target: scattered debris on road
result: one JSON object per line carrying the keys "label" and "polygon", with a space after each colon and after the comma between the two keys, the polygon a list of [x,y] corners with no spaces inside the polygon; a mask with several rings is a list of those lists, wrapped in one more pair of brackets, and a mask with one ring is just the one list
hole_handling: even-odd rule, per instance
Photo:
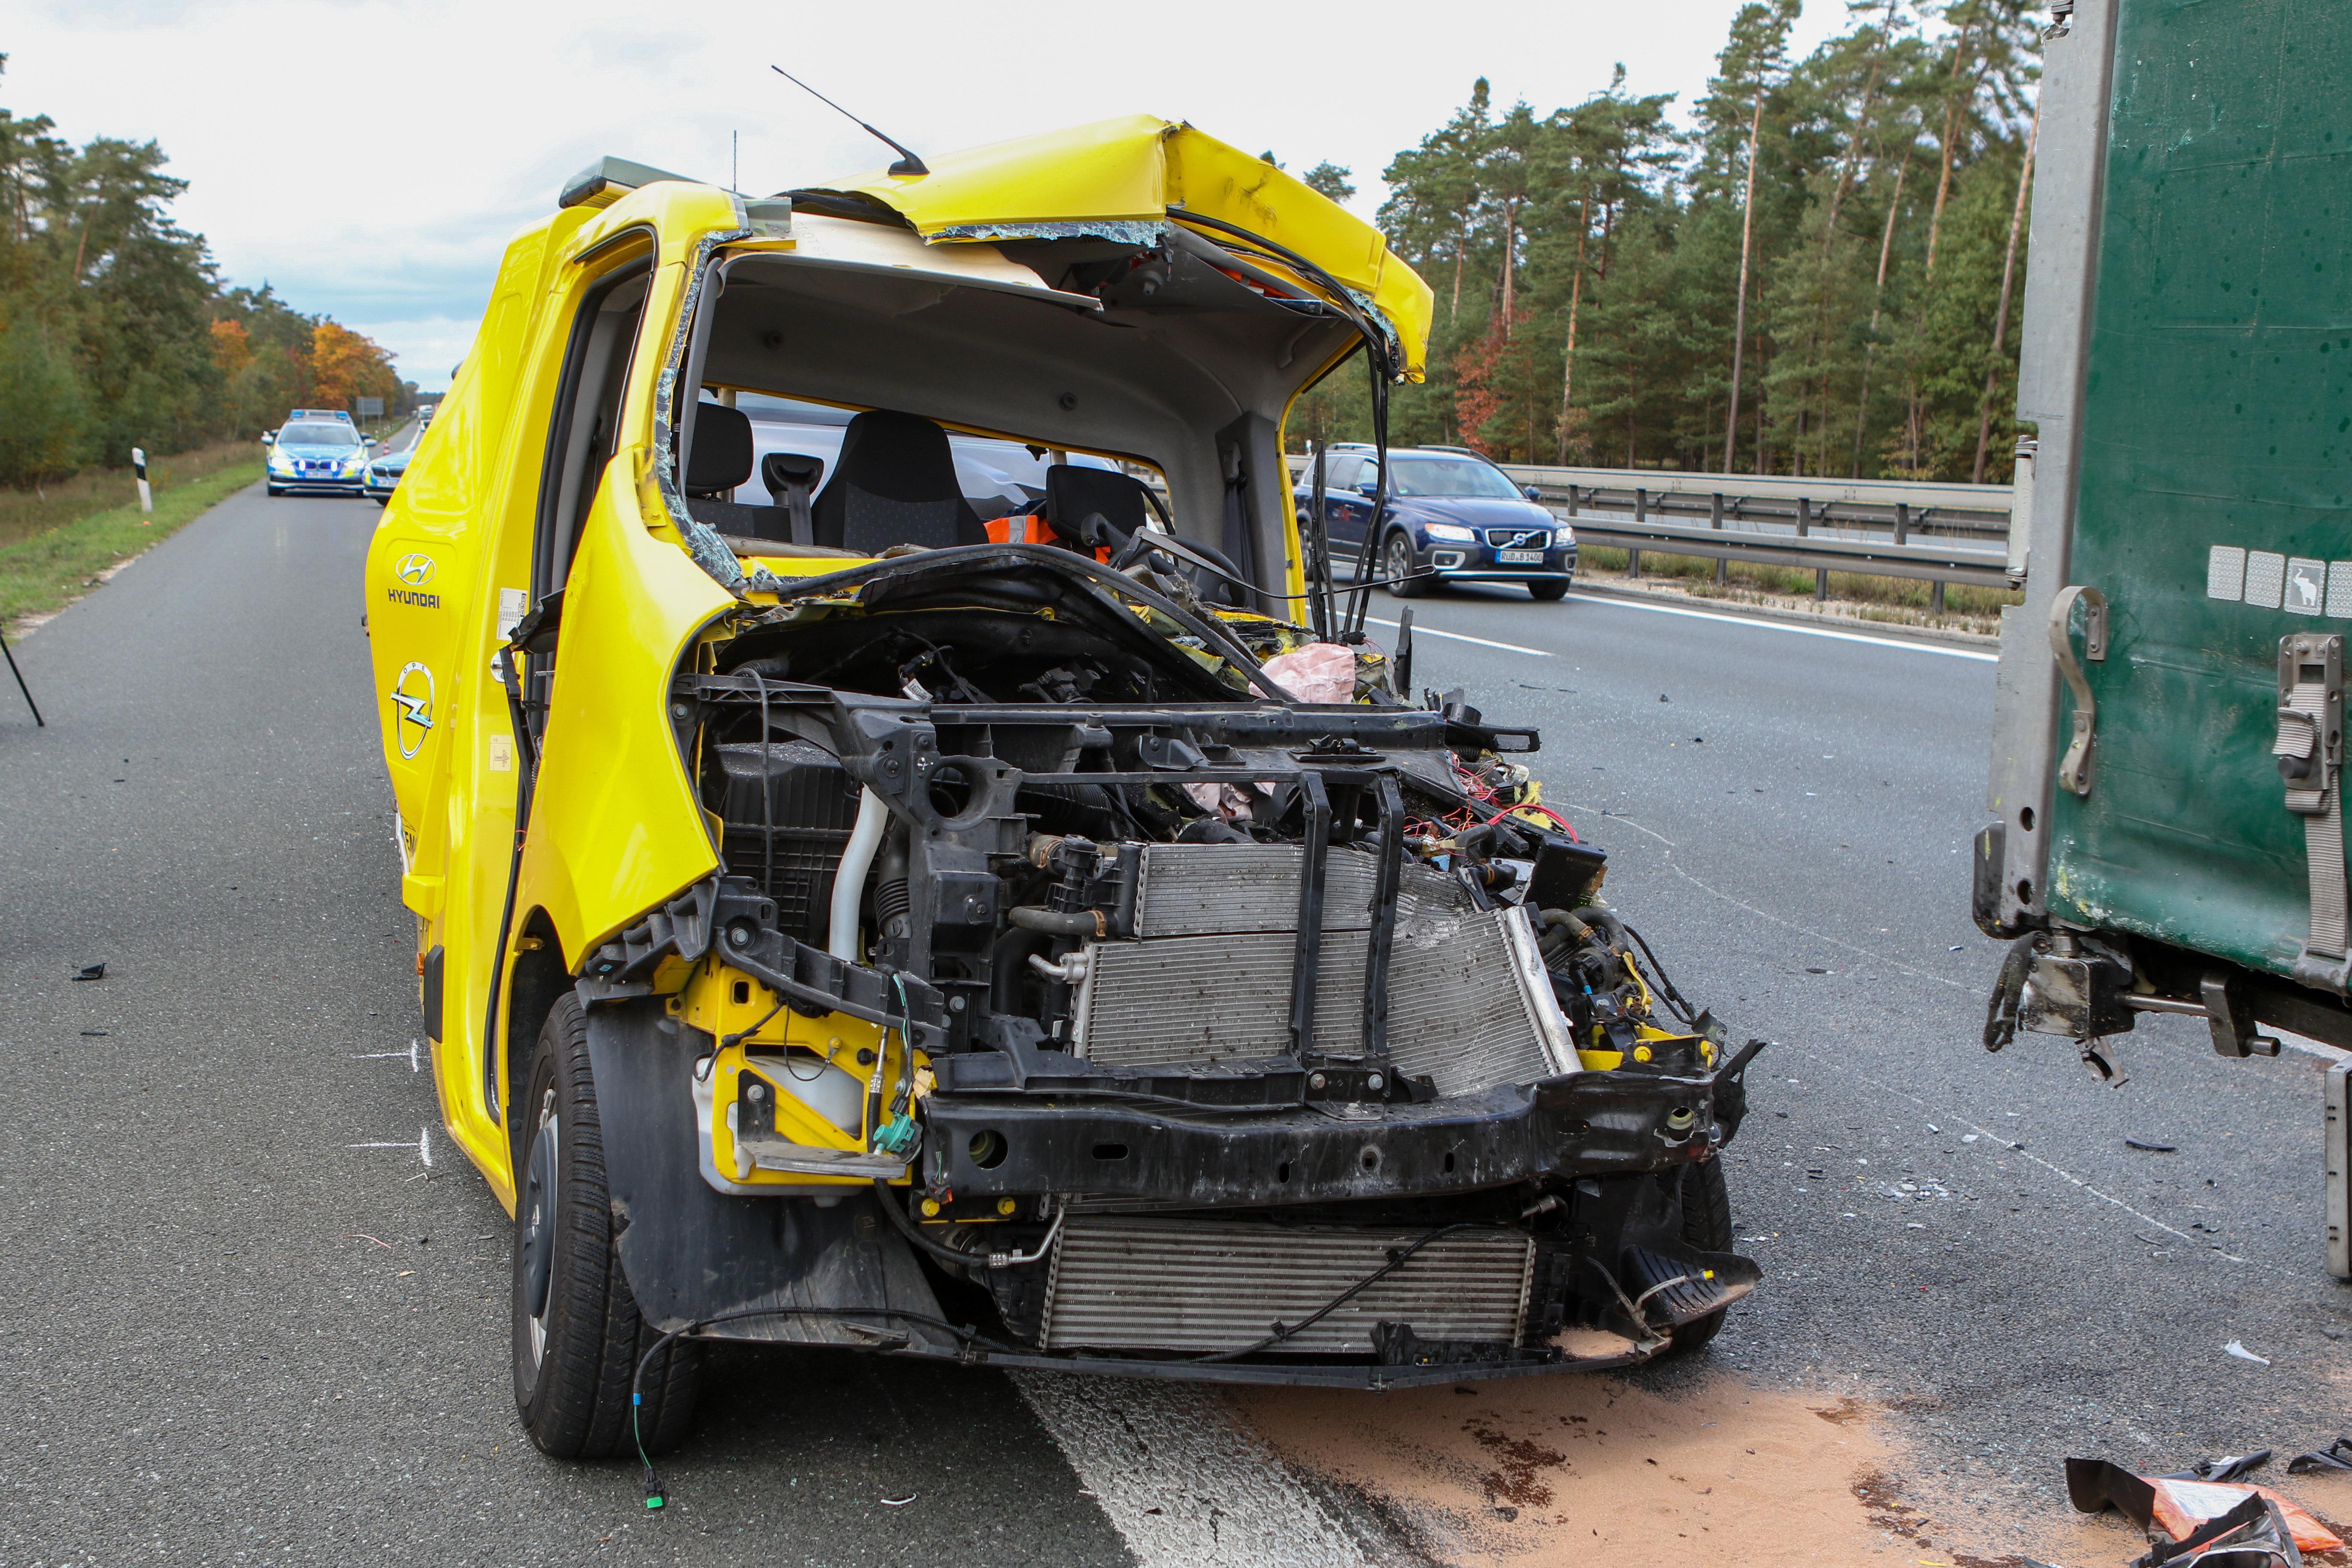
{"label": "scattered debris on road", "polygon": [[2298,1454],[2289,1461],[2286,1468],[2290,1474],[2298,1474],[2331,1471],[2352,1471],[2352,1437],[2338,1437],[2323,1448]]}
{"label": "scattered debris on road", "polygon": [[2224,1346],[2225,1352],[2233,1357],[2266,1366],[2273,1364],[2271,1360],[2248,1350],[2240,1340],[2232,1340]]}
{"label": "scattered debris on road", "polygon": [[2175,1545],[2157,1544],[2143,1561],[2154,1568],[2178,1563],[2182,1568],[2200,1563],[2279,1563],[2289,1568],[2299,1568],[2302,1561],[2291,1525],[2278,1502],[2259,1494],[2249,1496],[2225,1514],[2210,1521]]}
{"label": "scattered debris on road", "polygon": [[2128,1147],[2147,1152],[2178,1152],[2178,1146],[2172,1143],[2126,1135],[2124,1141]]}
{"label": "scattered debris on road", "polygon": [[104,961],[84,966],[71,976],[72,980],[77,983],[97,982],[103,979],[106,973],[107,964]]}
{"label": "scattered debris on road", "polygon": [[[2212,1460],[2171,1475],[2144,1477],[2105,1460],[2071,1458],[2064,1461],[2068,1495],[2076,1510],[2095,1515],[2112,1506],[2151,1536],[2158,1547],[2144,1563],[2189,1564],[2198,1559],[2189,1543],[2202,1535],[2206,1546],[2256,1521],[2267,1521],[2275,1512],[2281,1535],[2300,1552],[2336,1552],[2347,1543],[2297,1504],[2269,1489],[2240,1481],[2202,1479],[2206,1470],[2234,1478],[2256,1468],[2270,1457],[2266,1450],[2252,1455]],[[2289,1565],[2300,1563],[2295,1555],[2273,1553]],[[2234,1523],[2207,1531],[2227,1519]],[[2260,1537],[2249,1537],[2247,1546],[2257,1545]]]}

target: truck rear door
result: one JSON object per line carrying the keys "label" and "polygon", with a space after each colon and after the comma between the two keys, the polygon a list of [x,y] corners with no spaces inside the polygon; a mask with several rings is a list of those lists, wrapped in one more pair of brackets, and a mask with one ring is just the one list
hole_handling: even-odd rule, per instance
{"label": "truck rear door", "polygon": [[[2254,0],[2116,3],[2106,145],[2082,395],[2070,582],[2084,590],[2052,605],[2069,624],[2052,646],[2077,698],[2062,702],[2056,742],[2063,759],[2048,827],[2047,911],[2063,922],[2115,930],[2342,991],[2346,952],[2343,830],[2333,763],[2340,753],[2340,645],[2352,619],[2352,7]],[[2281,778],[2283,749],[2305,775],[2294,788]],[[2105,602],[2105,647],[2094,648],[2099,595]],[[2311,715],[2282,721],[2283,705]]]}

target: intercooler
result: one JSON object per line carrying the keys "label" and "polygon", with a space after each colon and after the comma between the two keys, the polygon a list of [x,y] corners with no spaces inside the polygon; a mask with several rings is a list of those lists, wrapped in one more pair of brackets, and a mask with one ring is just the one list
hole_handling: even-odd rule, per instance
{"label": "intercooler", "polygon": [[[1074,1215],[1066,1222],[1052,1261],[1042,1331],[1045,1349],[1121,1348],[1213,1353],[1256,1345],[1282,1324],[1297,1324],[1383,1266],[1426,1232],[1318,1227],[1100,1215]],[[1321,1354],[1367,1354],[1381,1321],[1409,1325],[1421,1339],[1517,1343],[1524,1329],[1535,1261],[1534,1240],[1523,1231],[1478,1229],[1442,1236],[1342,1305],[1283,1342],[1285,1352]]]}
{"label": "intercooler", "polygon": [[[1135,919],[1139,940],[1091,944],[1071,1030],[1077,1052],[1111,1066],[1195,1065],[1286,1056],[1303,849],[1285,845],[1185,846],[1153,844],[1145,850]],[[1578,1066],[1565,1019],[1551,991],[1526,911],[1515,907],[1479,911],[1452,879],[1417,863],[1402,868],[1388,977],[1387,1054],[1406,1078],[1427,1075],[1441,1096],[1575,1071]],[[1363,1006],[1376,869],[1370,854],[1339,848],[1328,853],[1316,991],[1314,1045],[1323,1054],[1357,1057],[1364,1051]]]}

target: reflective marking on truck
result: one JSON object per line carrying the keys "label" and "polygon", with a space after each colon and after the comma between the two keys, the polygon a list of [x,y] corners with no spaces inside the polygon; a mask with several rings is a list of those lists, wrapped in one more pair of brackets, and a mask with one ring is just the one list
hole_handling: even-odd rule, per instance
{"label": "reflective marking on truck", "polygon": [[2289,558],[2279,552],[2250,551],[2237,545],[2209,545],[2206,596],[2210,599],[2248,604],[2252,606],[2339,619],[2352,619],[2352,561],[2324,561],[2309,558]]}
{"label": "reflective marking on truck", "polygon": [[2327,563],[2317,560],[2296,558],[2287,563],[2284,608],[2294,613],[2315,616],[2322,612]]}
{"label": "reflective marking on truck", "polygon": [[2210,547],[2207,594],[2210,598],[2238,602],[2243,595],[2246,559],[2246,551],[2242,547],[2218,544]]}
{"label": "reflective marking on truck", "polygon": [[2284,575],[2285,558],[2281,553],[2257,551],[2249,552],[2247,559],[2244,603],[2259,607],[2275,609],[2281,607]]}

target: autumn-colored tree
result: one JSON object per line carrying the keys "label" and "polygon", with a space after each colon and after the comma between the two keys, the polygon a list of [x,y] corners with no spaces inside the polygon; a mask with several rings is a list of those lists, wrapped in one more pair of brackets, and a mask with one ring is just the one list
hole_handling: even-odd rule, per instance
{"label": "autumn-colored tree", "polygon": [[255,357],[250,334],[243,324],[233,320],[215,320],[211,325],[213,356],[215,363],[225,374],[232,375],[252,364]]}
{"label": "autumn-colored tree", "polygon": [[1503,410],[1504,399],[1495,383],[1507,342],[1507,323],[1499,315],[1486,335],[1458,350],[1452,358],[1455,416],[1464,443],[1492,456],[1497,444],[1486,433],[1486,426]]}
{"label": "autumn-colored tree", "polygon": [[315,383],[325,380],[338,399],[380,395],[391,414],[408,407],[414,397],[377,345],[292,310],[269,290],[224,287],[203,237],[178,227],[169,211],[186,184],[166,173],[167,159],[158,145],[100,136],[79,147],[55,135],[50,119],[0,110],[0,485],[38,484],[93,463],[125,464],[133,446],[162,455],[229,435],[249,436],[283,421],[289,409],[317,401]]}
{"label": "autumn-colored tree", "polygon": [[355,409],[355,399],[362,395],[383,398],[387,410],[396,406],[401,385],[383,350],[371,340],[331,321],[322,321],[312,331],[310,398],[320,407]]}

